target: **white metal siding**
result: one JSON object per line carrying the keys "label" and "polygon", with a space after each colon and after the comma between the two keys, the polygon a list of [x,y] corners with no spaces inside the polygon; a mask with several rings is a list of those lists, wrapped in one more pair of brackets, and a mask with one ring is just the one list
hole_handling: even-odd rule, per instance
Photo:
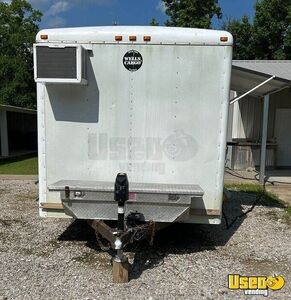
{"label": "white metal siding", "polygon": [[239,139],[246,139],[259,140],[261,135],[262,117],[262,99],[248,96],[241,100],[234,103],[234,109],[232,138]]}
{"label": "white metal siding", "polygon": [[[234,104],[234,109],[233,117],[232,138],[258,140],[260,140],[261,136],[262,116],[262,98],[248,97],[244,98]],[[271,95],[270,98],[269,119],[268,124],[268,138],[277,138],[274,134],[275,118],[276,108],[291,108],[291,91],[287,89]]]}

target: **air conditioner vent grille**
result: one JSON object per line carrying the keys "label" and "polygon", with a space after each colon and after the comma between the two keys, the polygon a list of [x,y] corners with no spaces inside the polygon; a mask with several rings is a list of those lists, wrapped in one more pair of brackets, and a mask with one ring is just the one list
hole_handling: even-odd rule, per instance
{"label": "air conditioner vent grille", "polygon": [[76,47],[55,48],[47,47],[37,47],[37,53],[36,51],[37,59],[37,72],[38,78],[50,78],[71,79],[75,79],[77,76],[77,61],[76,54],[77,56],[77,51]]}

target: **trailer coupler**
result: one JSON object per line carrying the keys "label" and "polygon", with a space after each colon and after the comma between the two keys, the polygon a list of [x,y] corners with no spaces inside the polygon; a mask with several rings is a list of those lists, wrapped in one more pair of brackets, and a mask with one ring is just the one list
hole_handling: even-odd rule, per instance
{"label": "trailer coupler", "polygon": [[[124,209],[125,203],[129,198],[129,185],[127,175],[124,173],[119,173],[116,178],[114,189],[114,199],[118,204],[117,228],[113,228],[101,220],[92,220],[88,221],[89,225],[95,230],[97,241],[101,249],[107,251],[114,250],[113,259],[113,282],[120,283],[128,282],[128,273],[129,265],[127,257],[123,254],[123,250],[126,245],[137,241],[141,241],[147,238],[152,246],[155,229],[155,224],[153,221],[145,222],[142,214],[138,212],[130,212],[125,221],[125,211]],[[103,238],[109,243],[106,247],[101,240]]]}
{"label": "trailer coupler", "polygon": [[[103,221],[99,220],[89,220],[88,222],[91,227],[95,230],[97,241],[101,249],[105,251],[112,252],[113,256],[112,263],[113,261],[113,282],[118,283],[124,283],[128,282],[128,275],[129,265],[128,258],[124,255],[123,250],[126,245],[147,239],[152,246],[155,232],[155,224],[153,221],[147,222],[143,224],[136,224],[132,227],[127,225],[122,231],[117,228],[113,228],[108,225]],[[109,243],[105,246],[101,239],[105,240]],[[136,212],[132,214],[138,215],[138,213]],[[127,224],[129,225],[129,218]]]}

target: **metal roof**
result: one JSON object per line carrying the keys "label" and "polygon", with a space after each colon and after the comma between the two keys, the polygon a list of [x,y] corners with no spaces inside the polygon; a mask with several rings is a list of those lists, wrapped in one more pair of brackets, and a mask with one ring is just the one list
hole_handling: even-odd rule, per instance
{"label": "metal roof", "polygon": [[37,111],[35,109],[31,109],[19,107],[8,105],[0,104],[0,110],[8,111],[13,112],[23,113],[30,114],[37,114]]}
{"label": "metal roof", "polygon": [[262,86],[253,92],[252,91],[251,95],[260,97],[271,93],[286,87],[291,86],[291,61],[281,60],[282,61],[268,60],[247,60],[243,61],[239,60],[234,60],[233,62],[231,84],[231,89],[242,93],[246,92],[263,82],[267,79],[276,76],[272,80]]}
{"label": "metal roof", "polygon": [[234,60],[233,62],[233,66],[244,68],[258,72],[276,76],[277,77],[284,79],[290,80],[291,82],[291,60]]}
{"label": "metal roof", "polygon": [[[98,26],[94,27],[83,27],[69,28],[47,29],[43,29],[37,34],[36,41],[39,42],[66,43],[108,43],[131,44],[144,44],[144,36],[151,36],[151,40],[146,44],[176,44],[211,45],[232,45],[233,41],[233,38],[231,34],[225,31],[190,28],[167,27],[157,26]],[[115,36],[122,36],[123,40],[120,42],[115,41]],[[136,36],[136,41],[129,41],[129,36]],[[47,35],[49,39],[43,40],[40,35]],[[228,37],[227,41],[221,41],[221,37]]]}

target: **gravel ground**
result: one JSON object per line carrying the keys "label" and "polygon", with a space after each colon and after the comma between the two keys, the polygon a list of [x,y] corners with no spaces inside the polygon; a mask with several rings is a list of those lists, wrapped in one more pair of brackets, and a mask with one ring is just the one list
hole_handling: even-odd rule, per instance
{"label": "gravel ground", "polygon": [[[120,285],[111,283],[111,268],[108,255],[98,250],[93,232],[85,223],[62,219],[39,219],[36,200],[38,190],[33,181],[17,180],[0,180],[0,201],[1,205],[0,218],[0,299],[176,299],[263,299],[263,296],[245,296],[242,291],[232,291],[227,289],[227,277],[229,273],[248,275],[263,275],[282,274],[285,278],[285,287],[279,291],[270,291],[270,299],[291,299],[291,239],[290,222],[285,218],[283,209],[278,207],[257,206],[246,218],[240,219],[231,230],[225,230],[225,224],[218,226],[177,224],[157,233],[153,249],[144,244],[127,250],[132,264],[129,283]],[[232,199],[226,206],[227,215],[236,215],[250,206],[253,196],[233,192]]]}

